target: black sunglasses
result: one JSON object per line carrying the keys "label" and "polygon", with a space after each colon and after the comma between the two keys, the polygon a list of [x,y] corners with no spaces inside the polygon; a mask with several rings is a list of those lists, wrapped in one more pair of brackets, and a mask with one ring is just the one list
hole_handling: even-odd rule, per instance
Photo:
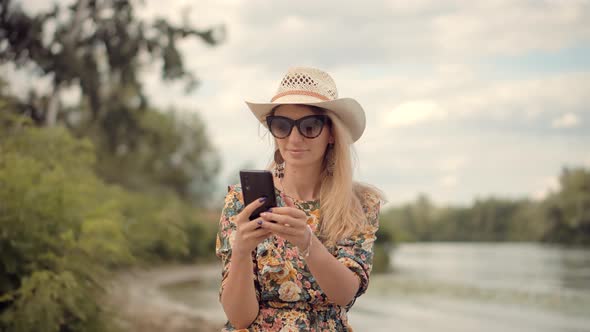
{"label": "black sunglasses", "polygon": [[277,138],[282,139],[288,137],[291,133],[294,126],[296,126],[301,135],[307,138],[317,138],[321,133],[325,123],[329,122],[328,116],[324,115],[309,115],[296,120],[281,116],[267,116],[266,119],[267,125],[272,135]]}

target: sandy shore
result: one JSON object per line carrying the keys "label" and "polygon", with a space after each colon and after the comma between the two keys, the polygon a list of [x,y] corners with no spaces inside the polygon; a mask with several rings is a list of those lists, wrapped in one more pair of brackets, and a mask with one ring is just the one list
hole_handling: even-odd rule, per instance
{"label": "sandy shore", "polygon": [[215,265],[176,265],[172,266],[163,266],[147,269],[136,269],[122,272],[114,277],[108,290],[108,295],[106,299],[106,305],[113,310],[117,316],[115,322],[125,331],[136,332],[168,331],[173,332],[198,331],[207,332],[220,331],[221,325],[212,322],[185,304],[173,301],[162,291],[162,287],[172,284],[201,279],[214,279],[219,272],[219,268]]}
{"label": "sandy shore", "polygon": [[[371,287],[357,302],[349,314],[350,322],[355,331],[390,331],[394,326],[396,331],[412,332],[436,330],[441,331],[503,331],[518,332],[589,331],[587,299],[577,295],[568,297],[558,292],[532,298],[533,293],[522,292],[521,288],[494,288],[479,284],[459,283],[447,280],[396,274],[372,275]],[[121,273],[113,278],[112,286],[109,290],[108,305],[119,317],[118,322],[123,331],[141,332],[170,331],[175,332],[202,331],[209,332],[220,331],[225,318],[217,297],[218,282],[220,267],[216,263],[211,265],[161,266],[150,269],[138,269]]]}

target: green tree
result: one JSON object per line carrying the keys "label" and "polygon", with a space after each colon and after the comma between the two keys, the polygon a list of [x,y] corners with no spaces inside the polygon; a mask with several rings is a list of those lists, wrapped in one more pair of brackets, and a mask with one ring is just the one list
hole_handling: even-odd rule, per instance
{"label": "green tree", "polygon": [[29,118],[0,111],[0,264],[0,331],[110,331],[111,313],[99,305],[111,271],[131,265],[166,261],[203,259],[212,258],[215,238],[215,223],[203,223],[203,213],[180,199],[172,192],[155,194],[131,192],[120,186],[107,184],[95,174],[94,167],[97,160],[92,142],[87,139],[76,139],[63,127],[35,127]]}
{"label": "green tree", "polygon": [[[98,159],[97,170],[104,179],[141,191],[169,190],[198,205],[203,205],[219,167],[219,160],[205,133],[205,126],[195,114],[191,117],[165,114],[151,107],[141,80],[141,73],[148,67],[160,65],[162,80],[183,80],[188,92],[197,86],[198,78],[186,70],[178,45],[179,41],[193,36],[209,45],[217,45],[224,37],[224,26],[196,29],[186,24],[176,26],[161,18],[150,21],[138,18],[136,12],[137,2],[126,0],[76,0],[71,6],[56,5],[50,10],[32,15],[24,12],[18,3],[9,0],[0,2],[0,64],[11,63],[20,68],[34,68],[34,76],[52,78],[51,90],[44,93],[31,92],[10,110],[30,117],[39,125],[49,126],[63,124],[79,137],[90,137],[97,147]],[[65,108],[63,94],[67,90],[80,91],[79,105]]]}
{"label": "green tree", "polygon": [[[120,129],[115,132],[128,137],[112,139],[103,130],[96,128],[92,131],[86,131],[85,135],[92,138],[97,147],[97,155],[100,161],[96,166],[97,173],[106,181],[120,184],[131,190],[165,195],[170,192],[175,194],[197,206],[204,207],[214,190],[215,176],[219,169],[219,157],[209,141],[204,123],[196,113],[174,111],[162,112],[153,109],[136,111],[137,126],[142,129],[134,134],[130,134],[125,123],[112,124]],[[126,144],[118,144],[123,141],[133,142],[131,148]]]}
{"label": "green tree", "polygon": [[68,120],[60,106],[63,90],[73,87],[80,88],[82,96],[88,107],[92,121],[98,121],[110,112],[117,112],[119,120],[133,121],[134,117],[126,112],[146,105],[148,101],[140,81],[140,71],[148,63],[161,62],[161,75],[164,80],[184,79],[189,90],[197,86],[197,78],[185,69],[182,57],[177,47],[179,40],[193,36],[211,45],[215,45],[223,38],[224,30],[222,26],[199,30],[186,25],[176,26],[163,19],[156,19],[150,22],[138,18],[135,13],[136,2],[128,0],[104,0],[100,1],[78,0],[66,7],[57,4],[49,11],[31,15],[24,12],[18,3],[7,0],[0,3],[0,40],[6,41],[0,45],[0,63],[11,62],[20,67],[33,64],[40,76],[52,77],[53,89],[49,94],[45,107],[36,107],[35,103],[29,104],[34,119],[48,125]]}
{"label": "green tree", "polygon": [[548,226],[547,232],[543,238],[545,241],[572,244],[590,245],[590,171],[582,168],[564,168],[559,179],[560,187],[559,191],[548,196],[543,205],[544,209],[544,213]]}
{"label": "green tree", "polygon": [[134,261],[126,236],[116,189],[106,185],[93,174],[92,165],[95,160],[91,143],[87,140],[75,140],[64,128],[40,129],[34,127],[22,117],[7,117],[7,113],[0,113],[3,137],[0,141],[0,231],[0,331],[101,331],[107,329],[98,300],[108,267],[125,265]]}
{"label": "green tree", "polygon": [[540,241],[544,235],[548,230],[547,224],[544,218],[542,205],[543,203],[529,200],[525,200],[520,202],[513,216],[510,224],[508,227],[508,232],[506,238],[509,241]]}
{"label": "green tree", "polygon": [[473,230],[474,240],[485,241],[501,241],[506,239],[509,225],[520,203],[515,201],[492,198],[487,199],[476,200],[471,209],[471,222],[475,229]]}

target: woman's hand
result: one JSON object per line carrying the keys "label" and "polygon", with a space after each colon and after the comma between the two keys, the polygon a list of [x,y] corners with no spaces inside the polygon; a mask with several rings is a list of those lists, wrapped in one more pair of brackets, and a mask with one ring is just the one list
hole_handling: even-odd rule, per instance
{"label": "woman's hand", "polygon": [[237,231],[233,242],[232,251],[234,255],[246,255],[249,257],[251,253],[257,246],[261,242],[271,234],[271,231],[260,227],[263,222],[262,219],[258,219],[250,221],[249,217],[256,209],[264,204],[264,198],[259,199],[254,201],[245,207],[236,217],[235,222],[237,226]]}
{"label": "woman's hand", "polygon": [[301,250],[304,251],[308,248],[312,234],[307,225],[307,215],[301,210],[297,209],[291,199],[288,198],[281,194],[283,199],[287,206],[283,207],[277,207],[270,209],[273,211],[261,213],[261,217],[264,221],[261,227],[285,239],[295,245]]}

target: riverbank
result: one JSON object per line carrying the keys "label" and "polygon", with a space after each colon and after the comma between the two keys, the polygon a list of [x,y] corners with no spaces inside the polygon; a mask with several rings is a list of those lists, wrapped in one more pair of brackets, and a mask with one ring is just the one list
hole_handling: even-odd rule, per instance
{"label": "riverbank", "polygon": [[[413,332],[435,330],[443,332],[491,331],[523,332],[590,331],[590,269],[590,257],[588,250],[526,243],[416,243],[399,245],[395,250],[394,273],[373,274],[369,288],[350,311],[349,320],[356,331],[390,331],[393,325],[398,331]],[[145,270],[129,271],[116,278],[116,286],[111,293],[116,300],[113,307],[122,309],[126,331],[219,331],[226,318],[218,301],[219,264],[185,266],[168,266]]]}
{"label": "riverbank", "polygon": [[164,287],[189,281],[202,280],[210,281],[215,279],[220,269],[215,265],[168,265],[145,269],[135,269],[122,272],[115,276],[109,286],[105,303],[107,308],[111,309],[116,316],[115,323],[122,331],[135,332],[154,332],[158,331],[177,332],[217,332],[221,330],[220,322],[213,322],[193,308],[183,303],[171,300],[163,291]]}
{"label": "riverbank", "polygon": [[[590,257],[588,250],[544,245],[533,243],[415,243],[399,245],[392,254],[394,273],[372,274],[370,286],[366,294],[359,298],[349,313],[349,321],[355,331],[390,331],[393,325],[397,331],[414,332],[435,330],[441,332],[493,331],[519,332],[590,331],[590,269]],[[217,271],[212,279],[189,280],[163,287],[162,291],[173,301],[185,304],[212,322],[218,322],[225,317],[217,299],[218,286]]]}

